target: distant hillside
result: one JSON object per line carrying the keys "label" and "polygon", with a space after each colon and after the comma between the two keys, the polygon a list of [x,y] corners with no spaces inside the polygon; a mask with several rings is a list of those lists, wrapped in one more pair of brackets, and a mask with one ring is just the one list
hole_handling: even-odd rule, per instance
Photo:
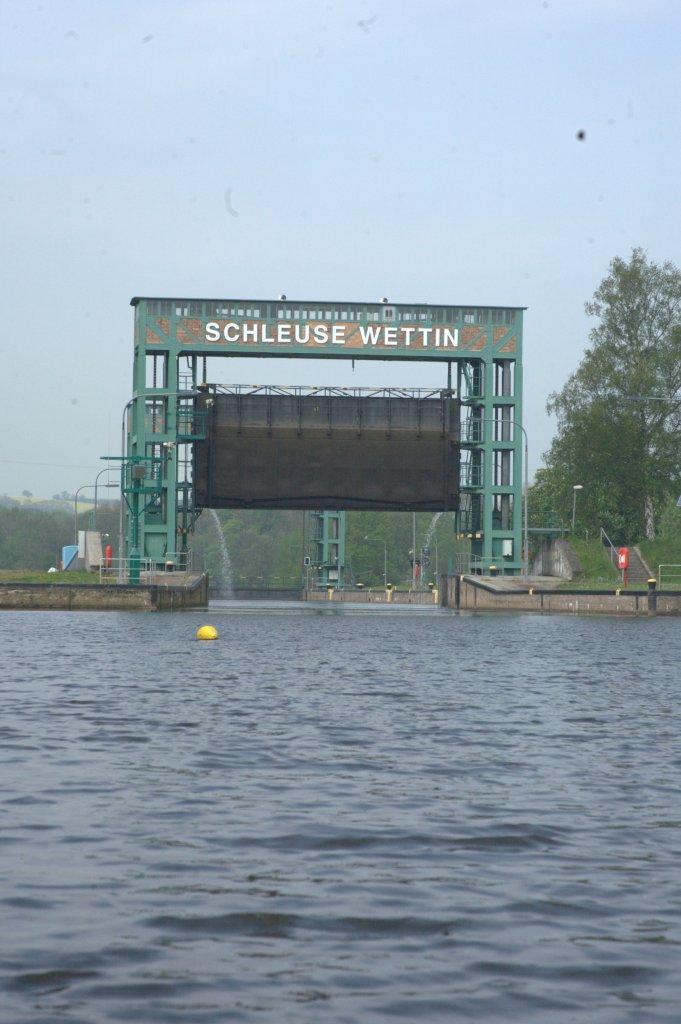
{"label": "distant hillside", "polygon": [[[34,497],[28,493],[20,496],[10,496],[3,493],[0,497],[0,508],[19,508],[25,511],[70,512],[74,511],[75,496],[65,494],[47,499]],[[91,497],[78,496],[78,509],[85,511],[95,505]],[[107,503],[98,498],[98,505]]]}

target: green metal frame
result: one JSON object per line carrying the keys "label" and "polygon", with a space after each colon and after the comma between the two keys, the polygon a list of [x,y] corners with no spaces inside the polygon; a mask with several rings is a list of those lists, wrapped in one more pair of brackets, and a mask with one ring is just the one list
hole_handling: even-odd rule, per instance
{"label": "green metal frame", "polygon": [[345,511],[334,511],[320,510],[307,513],[307,546],[306,563],[307,569],[305,581],[307,587],[342,587],[345,582]]}
{"label": "green metal frame", "polygon": [[[133,396],[126,409],[122,478],[125,510],[124,554],[157,564],[187,565],[190,558],[190,538],[198,512],[194,507],[192,472],[193,444],[202,435],[203,425],[195,408],[195,392],[206,379],[206,359],[221,356],[321,358],[445,363],[448,387],[452,387],[452,367],[456,366],[456,388],[462,403],[462,505],[457,517],[457,532],[470,540],[475,564],[484,572],[493,564],[512,575],[523,571],[522,376],[523,308],[307,301],[178,299],[137,297],[131,301],[135,311],[133,381]],[[320,586],[342,586],[345,574],[344,512],[322,510],[309,514],[307,551],[313,576]]]}

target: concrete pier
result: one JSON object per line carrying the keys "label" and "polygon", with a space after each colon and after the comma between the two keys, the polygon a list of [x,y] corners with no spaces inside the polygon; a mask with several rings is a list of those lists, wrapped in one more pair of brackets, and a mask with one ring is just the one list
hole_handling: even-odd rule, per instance
{"label": "concrete pier", "polygon": [[629,616],[660,615],[681,616],[681,591],[660,592],[650,588],[600,590],[556,589],[558,580],[547,578],[516,577],[500,578],[459,575],[443,577],[441,589],[443,606],[453,609],[472,611],[520,611],[544,614],[621,615]]}
{"label": "concrete pier", "polygon": [[110,583],[77,584],[63,583],[48,584],[36,583],[10,583],[0,584],[0,610],[22,610],[97,611],[108,610],[131,611],[163,611],[206,606],[208,602],[208,576],[203,573],[177,573],[172,576],[165,574],[154,574],[138,585]]}

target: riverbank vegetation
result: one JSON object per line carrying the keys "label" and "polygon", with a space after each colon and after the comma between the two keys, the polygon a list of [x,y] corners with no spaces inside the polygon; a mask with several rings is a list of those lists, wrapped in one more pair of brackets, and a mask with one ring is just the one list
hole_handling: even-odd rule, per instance
{"label": "riverbank vegetation", "polygon": [[561,389],[549,395],[547,410],[556,417],[556,433],[528,495],[531,508],[552,510],[559,519],[572,524],[575,535],[596,534],[602,527],[616,546],[654,540],[664,534],[664,523],[681,490],[681,272],[671,263],[656,264],[640,249],[634,249],[629,260],[614,258],[604,279],[584,309],[594,323],[583,360]]}
{"label": "riverbank vegetation", "polygon": [[[235,587],[299,587],[307,580],[303,560],[308,553],[306,516],[300,512],[225,510],[214,514],[204,512],[199,518],[192,543],[195,567],[205,569],[218,581],[229,572]],[[381,585],[386,581],[400,587],[411,583],[413,548],[425,581],[435,582],[437,574],[455,570],[465,545],[455,537],[453,514],[378,512],[348,512],[346,516],[345,560],[346,564],[344,584],[362,583],[368,587]],[[222,532],[225,544],[223,548],[218,530]]]}
{"label": "riverbank vegetation", "polygon": [[[215,583],[224,582],[226,573],[236,588],[260,587],[294,589],[305,581],[306,530],[303,512],[223,511],[213,514],[205,511],[198,519],[192,542],[194,568],[208,572]],[[418,513],[414,519],[411,513],[379,513],[358,512],[346,514],[346,584],[362,583],[367,587],[381,587],[385,578],[396,587],[411,586],[414,528],[416,524],[416,548],[424,583],[435,582],[440,574],[467,570],[467,544],[455,538],[453,514]],[[62,545],[73,543],[74,523],[72,514],[36,512],[24,508],[0,509],[0,582],[94,583],[97,573],[48,573],[49,567],[58,567]],[[567,535],[579,557],[583,572],[571,585],[589,587],[616,586],[619,576],[610,559],[607,546],[576,531]],[[681,509],[673,507],[661,517],[658,539],[639,543],[642,556],[655,574],[660,564],[681,565]],[[98,515],[98,526],[109,525],[108,537],[117,553],[118,512],[115,508]],[[89,528],[89,512],[79,515],[79,529]]]}

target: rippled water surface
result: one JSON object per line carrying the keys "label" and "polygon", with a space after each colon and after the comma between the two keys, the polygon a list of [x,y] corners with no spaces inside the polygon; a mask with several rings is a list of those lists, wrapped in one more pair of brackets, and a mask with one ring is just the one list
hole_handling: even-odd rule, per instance
{"label": "rippled water surface", "polygon": [[[681,1001],[680,629],[678,620],[456,615],[437,611],[270,608],[224,604],[198,614],[1,613],[0,994],[3,1022],[187,1022],[312,1022],[517,1022],[613,1024],[679,1021]],[[217,642],[196,642],[194,632],[205,621],[219,628]]]}

